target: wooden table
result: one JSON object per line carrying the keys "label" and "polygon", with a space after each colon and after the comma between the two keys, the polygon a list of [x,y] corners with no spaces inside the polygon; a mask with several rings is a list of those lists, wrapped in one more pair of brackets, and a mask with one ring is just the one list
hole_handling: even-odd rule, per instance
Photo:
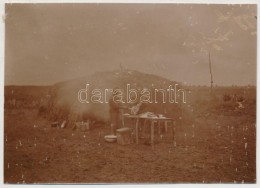
{"label": "wooden table", "polygon": [[156,123],[159,123],[156,125],[160,126],[160,123],[163,122],[165,126],[166,131],[167,129],[167,123],[170,122],[173,127],[172,126],[173,141],[174,139],[175,134],[174,129],[175,123],[174,119],[170,118],[162,117],[146,117],[135,115],[123,115],[123,118],[128,118],[136,120],[135,125],[135,130],[136,142],[138,145],[139,141],[139,131],[138,133],[139,127],[139,123],[140,119],[142,119],[147,120],[151,122],[150,124],[151,130],[151,144],[154,149],[154,128]]}

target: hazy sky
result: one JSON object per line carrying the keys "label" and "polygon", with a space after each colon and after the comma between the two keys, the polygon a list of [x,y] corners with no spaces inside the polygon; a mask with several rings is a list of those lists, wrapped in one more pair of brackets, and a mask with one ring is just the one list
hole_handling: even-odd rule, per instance
{"label": "hazy sky", "polygon": [[5,85],[46,85],[69,79],[91,74],[97,71],[115,70],[120,68],[120,63],[126,68],[138,70],[142,72],[156,74],[172,80],[198,85],[209,85],[210,81],[208,58],[208,53],[210,49],[214,80],[214,84],[221,85],[239,85],[256,84],[256,21],[257,9],[256,5],[226,5],[158,4],[10,4],[6,4],[6,27],[5,69]]}

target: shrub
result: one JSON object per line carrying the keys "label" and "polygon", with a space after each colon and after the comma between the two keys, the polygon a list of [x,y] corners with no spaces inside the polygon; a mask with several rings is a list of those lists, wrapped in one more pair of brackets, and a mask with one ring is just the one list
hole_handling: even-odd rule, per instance
{"label": "shrub", "polygon": [[225,102],[228,101],[232,100],[231,99],[231,96],[227,94],[224,94],[223,99]]}
{"label": "shrub", "polygon": [[237,99],[238,102],[242,102],[246,99],[242,96],[239,96]]}
{"label": "shrub", "polygon": [[38,110],[38,115],[41,116],[46,115],[47,111],[47,108],[43,106],[40,106]]}

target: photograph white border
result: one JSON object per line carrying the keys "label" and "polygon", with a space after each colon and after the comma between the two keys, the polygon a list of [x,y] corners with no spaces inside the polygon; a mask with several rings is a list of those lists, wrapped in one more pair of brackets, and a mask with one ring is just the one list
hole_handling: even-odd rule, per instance
{"label": "photograph white border", "polygon": [[[0,12],[1,16],[0,29],[0,94],[1,92],[0,101],[0,141],[1,139],[0,149],[2,153],[0,155],[0,166],[1,164],[0,173],[0,187],[11,187],[15,186],[30,187],[43,187],[51,185],[57,187],[74,187],[75,184],[62,185],[58,184],[57,185],[39,184],[30,184],[20,185],[8,184],[4,184],[4,176],[3,172],[4,168],[3,164],[4,162],[4,102],[4,67],[5,61],[4,57],[5,39],[5,26],[4,22],[5,16],[5,3],[180,3],[209,4],[255,4],[259,5],[259,1],[255,0],[138,0],[75,0],[3,0],[5,1],[0,0]],[[211,187],[244,187],[248,188],[253,187],[259,187],[259,147],[259,130],[260,129],[256,128],[257,132],[257,144],[257,155],[256,163],[257,167],[256,178],[257,184],[113,184],[90,184],[80,185],[76,184],[77,186],[104,187],[110,188],[119,187],[130,187],[134,186],[139,188],[148,187],[170,187],[174,186],[176,188],[180,187],[193,188],[200,187],[198,188]],[[259,50],[258,46],[259,42],[259,37],[257,37],[257,99],[259,99],[260,94],[259,93],[259,78],[258,74],[260,69],[258,65],[259,54]],[[257,102],[257,112],[256,127],[258,124],[258,118],[260,117],[259,100]],[[257,17],[259,17],[259,12],[257,9]],[[257,21],[257,26],[259,25],[259,18]],[[259,29],[257,28],[257,36],[259,33]]]}

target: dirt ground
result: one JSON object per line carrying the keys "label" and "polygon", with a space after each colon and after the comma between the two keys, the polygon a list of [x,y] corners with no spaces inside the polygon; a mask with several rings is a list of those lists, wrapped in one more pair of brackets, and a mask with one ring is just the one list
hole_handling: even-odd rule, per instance
{"label": "dirt ground", "polygon": [[163,140],[157,133],[154,151],[146,139],[141,139],[139,144],[133,144],[122,146],[115,143],[106,143],[103,136],[109,134],[110,130],[109,126],[102,124],[97,124],[89,131],[74,130],[70,127],[63,129],[50,127],[50,122],[43,118],[37,116],[37,109],[5,109],[4,118],[4,183],[141,183],[252,183],[256,183],[256,127],[255,104],[252,104],[242,111],[227,111],[207,112],[191,110],[192,121],[188,121],[178,118],[175,129],[175,138],[173,142],[170,132],[164,134]]}

